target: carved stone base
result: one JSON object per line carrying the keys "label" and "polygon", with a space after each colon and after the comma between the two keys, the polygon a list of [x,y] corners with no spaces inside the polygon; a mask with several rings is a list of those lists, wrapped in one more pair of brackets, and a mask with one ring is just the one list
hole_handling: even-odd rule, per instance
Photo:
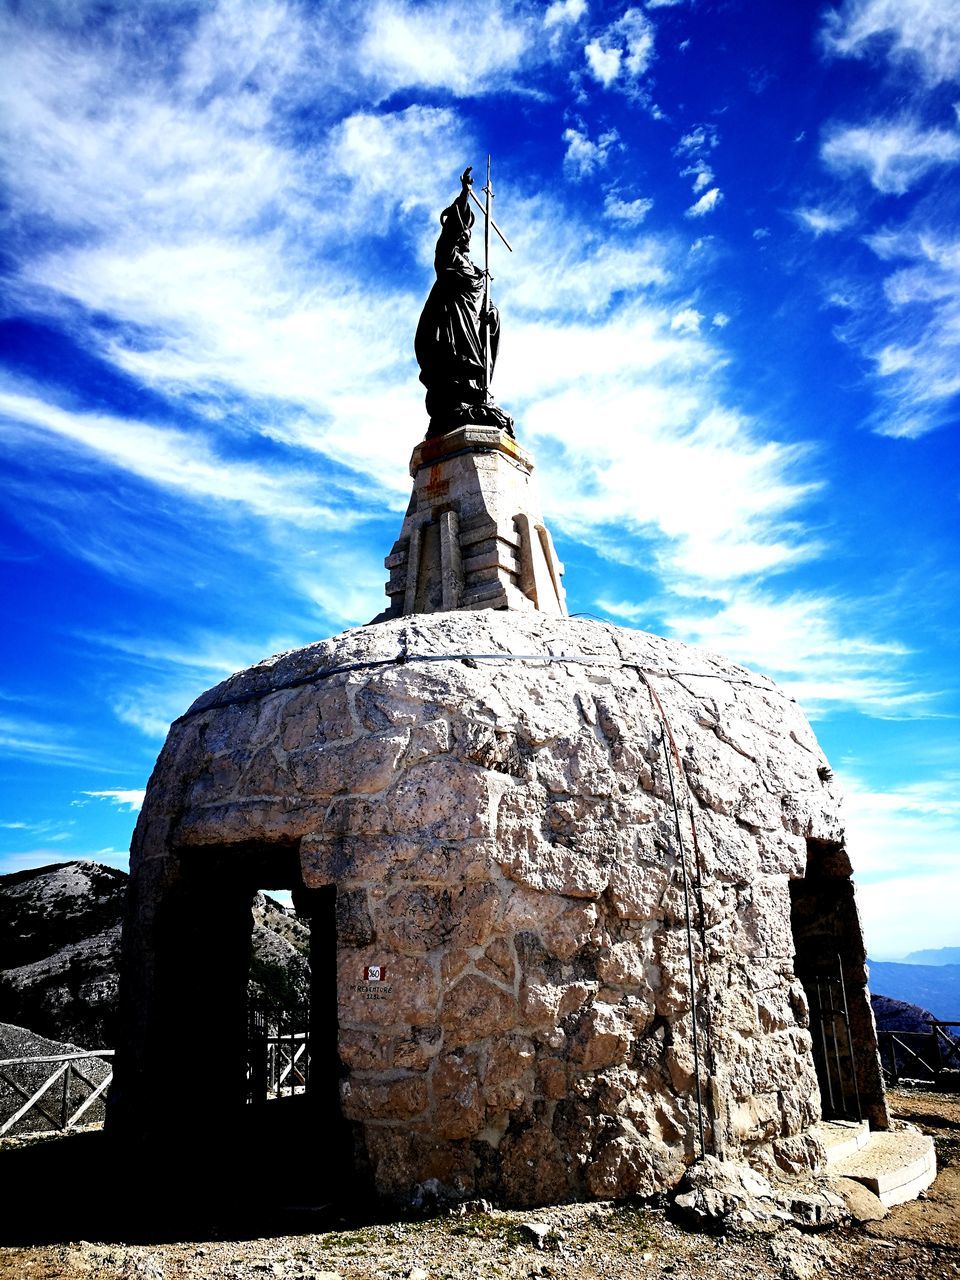
{"label": "carved stone base", "polygon": [[534,610],[561,616],[567,614],[561,566],[541,514],[532,475],[533,460],[506,431],[470,423],[439,438],[421,442],[413,451],[410,467],[415,487],[400,535],[385,563],[391,574],[385,588],[391,603],[380,618],[462,609],[488,608]]}

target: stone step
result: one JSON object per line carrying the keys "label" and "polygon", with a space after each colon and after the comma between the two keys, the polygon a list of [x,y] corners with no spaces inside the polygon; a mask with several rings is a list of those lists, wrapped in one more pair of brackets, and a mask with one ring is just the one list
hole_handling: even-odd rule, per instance
{"label": "stone step", "polygon": [[933,1182],[937,1171],[933,1139],[913,1128],[871,1132],[865,1145],[843,1156],[828,1159],[829,1171],[833,1176],[850,1178],[863,1184],[876,1195],[884,1206],[889,1207],[915,1198]]}
{"label": "stone step", "polygon": [[828,1167],[832,1167],[837,1161],[862,1149],[870,1140],[869,1122],[865,1120],[859,1121],[829,1121],[823,1120],[813,1126],[813,1134],[822,1144],[826,1151]]}

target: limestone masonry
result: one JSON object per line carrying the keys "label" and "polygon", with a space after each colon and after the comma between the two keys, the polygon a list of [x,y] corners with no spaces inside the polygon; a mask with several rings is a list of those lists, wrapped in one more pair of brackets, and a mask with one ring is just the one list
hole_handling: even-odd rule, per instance
{"label": "limestone masonry", "polygon": [[409,465],[415,486],[399,537],[385,563],[391,574],[385,588],[392,602],[382,617],[461,609],[493,608],[534,609],[550,614],[566,614],[562,570],[540,510],[530,455],[511,437],[495,428],[470,424],[416,446]]}
{"label": "limestone masonry", "polygon": [[[482,1196],[514,1204],[653,1193],[674,1186],[698,1151],[698,1119],[703,1117],[708,1151],[773,1172],[817,1169],[824,1151],[813,1131],[835,1082],[815,1055],[807,999],[820,975],[841,966],[853,1036],[836,1049],[836,1088],[879,1127],[888,1125],[865,984],[864,957],[831,772],[802,713],[772,682],[697,649],[617,626],[564,617],[559,576],[548,538],[526,534],[544,558],[524,581],[553,584],[552,610],[468,610],[472,532],[483,527],[488,568],[522,565],[524,529],[481,526],[462,505],[457,519],[435,524],[443,572],[410,578],[410,552],[395,551],[396,591],[416,611],[262,662],[203,695],[172,728],[151,780],[132,848],[132,891],[124,941],[125,1032],[113,1105],[118,1126],[147,1128],[190,1101],[178,1095],[168,1029],[217,1024],[229,1041],[239,1004],[243,925],[233,906],[257,887],[291,887],[298,901],[336,901],[320,946],[329,948],[333,1002],[313,1014],[313,1035],[332,1044],[334,1082],[317,1133],[329,1130],[338,1100],[347,1127],[346,1158],[382,1192],[409,1198],[427,1189],[455,1199]],[[190,929],[193,893],[219,904],[224,936],[200,954]],[[676,745],[674,806],[667,767],[671,732]],[[685,900],[679,841],[684,842],[691,884]],[[694,1058],[692,1007],[699,1020],[699,1063]],[[424,612],[424,592],[448,611]]]}

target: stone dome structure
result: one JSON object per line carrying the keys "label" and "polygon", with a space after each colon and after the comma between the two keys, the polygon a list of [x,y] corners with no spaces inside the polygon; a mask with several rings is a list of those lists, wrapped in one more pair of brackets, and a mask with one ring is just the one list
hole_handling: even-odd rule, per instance
{"label": "stone dome structure", "polygon": [[[235,1126],[246,1104],[244,992],[249,952],[249,901],[257,888],[287,888],[312,923],[311,1075],[296,1129],[305,1144],[336,1145],[339,1161],[388,1196],[487,1197],[509,1205],[659,1192],[672,1186],[701,1151],[789,1172],[817,1169],[824,1153],[811,1128],[823,1113],[858,1110],[880,1129],[888,1125],[848,859],[830,769],[802,713],[771,681],[698,649],[617,626],[534,610],[460,609],[395,617],[262,662],[205,693],[173,726],[156,766],[134,837],[122,987],[125,1029],[110,1112],[116,1131],[156,1133],[191,1116]],[[178,1082],[185,1043],[216,1044],[221,1084],[200,1100]]]}

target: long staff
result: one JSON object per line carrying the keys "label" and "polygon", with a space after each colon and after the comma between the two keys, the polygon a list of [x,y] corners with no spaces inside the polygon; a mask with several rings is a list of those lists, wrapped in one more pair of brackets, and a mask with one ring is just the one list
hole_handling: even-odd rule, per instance
{"label": "long staff", "polygon": [[485,397],[488,401],[490,397],[489,389],[491,378],[490,355],[489,290],[491,277],[489,267],[492,188],[491,184],[491,158],[488,152],[487,161],[486,184],[484,188],[485,200],[484,241],[484,285],[483,308],[484,343],[484,389]]}

